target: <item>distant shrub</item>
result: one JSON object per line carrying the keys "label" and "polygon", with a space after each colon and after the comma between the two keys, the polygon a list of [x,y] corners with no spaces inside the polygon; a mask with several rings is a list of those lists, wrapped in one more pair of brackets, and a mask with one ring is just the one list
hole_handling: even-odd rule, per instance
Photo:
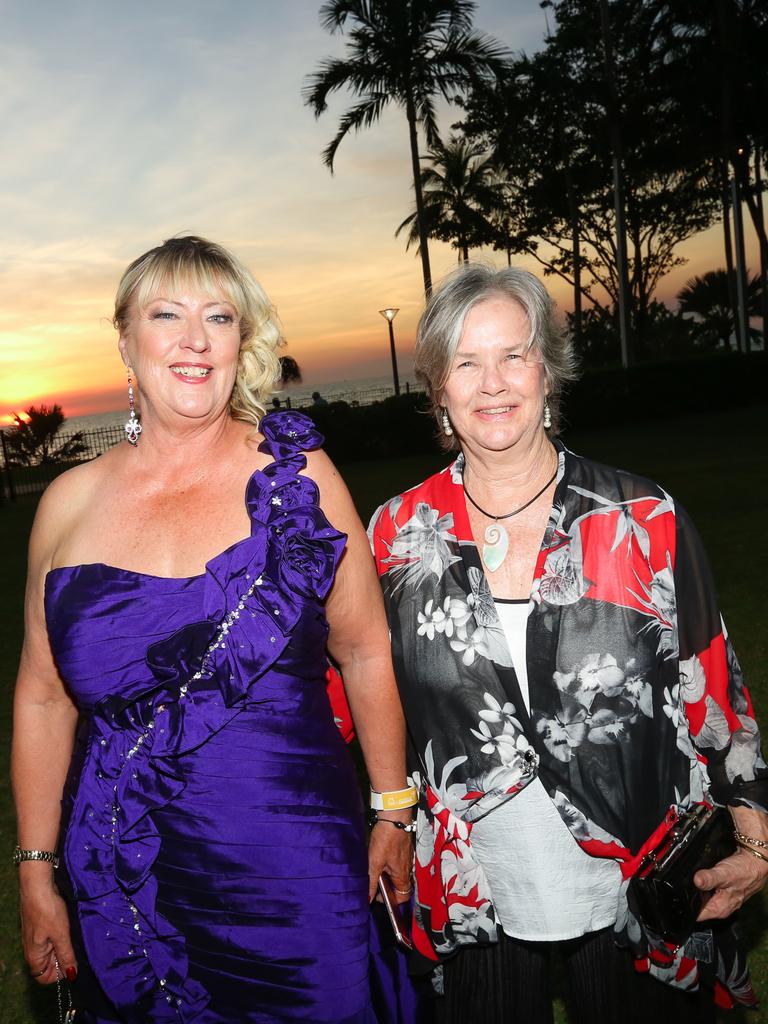
{"label": "distant shrub", "polygon": [[[564,419],[570,429],[584,429],[646,419],[660,419],[697,412],[728,409],[765,402],[768,354],[759,352],[746,356],[735,354],[700,355],[692,359],[642,364],[628,371],[617,368],[591,369],[572,385],[564,400]],[[337,463],[395,458],[410,454],[437,453],[436,428],[424,394],[406,394],[365,406],[357,406],[339,401],[302,410],[311,416],[326,439],[326,450]]]}
{"label": "distant shrub", "polygon": [[311,416],[326,439],[326,450],[336,463],[398,457],[407,453],[425,453],[439,450],[435,442],[435,423],[428,411],[428,404],[424,394],[414,393],[389,398],[369,405],[359,406],[342,401],[331,402],[326,406],[313,406],[302,410]]}

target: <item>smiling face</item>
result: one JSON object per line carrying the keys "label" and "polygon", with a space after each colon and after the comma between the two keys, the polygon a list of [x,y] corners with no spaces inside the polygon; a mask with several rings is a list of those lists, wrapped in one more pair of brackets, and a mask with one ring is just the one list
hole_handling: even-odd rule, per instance
{"label": "smiling face", "polygon": [[132,303],[129,321],[120,336],[119,346],[124,363],[133,369],[141,399],[142,412],[151,411],[162,418],[183,416],[196,421],[212,420],[226,412],[235,382],[241,338],[239,317],[234,305],[221,295],[215,295],[191,286],[177,290],[165,289],[138,308]]}
{"label": "smiling face", "polygon": [[528,350],[529,322],[523,307],[513,300],[501,295],[483,300],[472,307],[466,316],[463,330],[446,383],[441,393],[440,403],[447,411],[454,430],[464,446],[470,449],[502,452],[521,442],[525,444],[540,440],[543,433],[543,404],[547,389],[544,367],[535,350]]}

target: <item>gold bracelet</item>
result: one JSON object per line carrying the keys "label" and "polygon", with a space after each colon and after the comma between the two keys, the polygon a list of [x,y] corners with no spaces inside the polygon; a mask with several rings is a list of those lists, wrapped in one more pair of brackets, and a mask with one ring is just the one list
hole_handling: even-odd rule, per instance
{"label": "gold bracelet", "polygon": [[741,843],[747,843],[759,848],[768,850],[768,842],[752,837],[743,834],[735,830],[734,835],[737,841]]}
{"label": "gold bracelet", "polygon": [[768,863],[768,856],[751,847],[745,843],[737,839],[737,845],[741,848],[755,857],[767,863]]}
{"label": "gold bracelet", "polygon": [[55,852],[32,849],[22,849],[18,846],[16,846],[13,853],[13,862],[16,866],[25,861],[40,861],[52,864],[54,868],[58,868],[59,864],[59,859]]}

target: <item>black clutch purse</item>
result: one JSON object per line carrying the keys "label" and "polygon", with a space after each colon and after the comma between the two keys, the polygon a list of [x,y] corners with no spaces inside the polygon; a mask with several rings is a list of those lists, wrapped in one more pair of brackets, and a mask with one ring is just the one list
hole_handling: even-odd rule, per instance
{"label": "black clutch purse", "polygon": [[676,945],[682,945],[693,931],[705,894],[694,886],[693,877],[698,870],[708,868],[736,852],[733,820],[726,808],[698,805],[672,824],[655,847],[645,855],[629,886],[630,903],[644,925],[655,934]]}

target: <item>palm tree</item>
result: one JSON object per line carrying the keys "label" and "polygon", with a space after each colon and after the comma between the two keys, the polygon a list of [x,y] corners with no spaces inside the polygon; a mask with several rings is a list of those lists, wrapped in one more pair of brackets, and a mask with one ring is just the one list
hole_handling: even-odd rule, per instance
{"label": "palm tree", "polygon": [[327,108],[328,95],[347,87],[358,101],[342,115],[337,133],[325,150],[322,158],[331,171],[338,146],[349,133],[375,124],[387,106],[393,104],[405,110],[408,126],[420,248],[425,291],[431,293],[431,276],[421,183],[417,126],[421,126],[428,145],[433,147],[439,143],[434,102],[439,96],[451,102],[459,92],[501,70],[506,51],[494,40],[472,29],[472,17],[476,4],[470,0],[327,0],[320,9],[321,24],[329,33],[343,32],[350,22],[344,59],[326,58],[305,85],[304,99],[318,118]]}
{"label": "palm tree", "polygon": [[32,405],[24,411],[25,419],[20,414],[14,414],[15,426],[6,436],[6,443],[13,461],[26,466],[74,461],[80,456],[88,452],[88,447],[83,438],[82,432],[75,433],[62,441],[57,437],[66,418],[60,405],[48,406],[43,404],[38,407]]}
{"label": "palm tree", "polygon": [[[440,142],[432,146],[426,159],[432,164],[421,171],[423,217],[428,237],[451,242],[466,263],[469,257],[469,248],[492,241],[493,230],[488,218],[500,208],[502,201],[497,177],[491,158],[483,155],[483,147],[453,136],[446,145]],[[407,248],[420,242],[420,226],[418,211],[414,212],[397,227],[396,236],[408,227]]]}
{"label": "palm tree", "polygon": [[[698,318],[699,334],[704,342],[715,343],[721,340],[726,348],[730,348],[730,340],[736,331],[736,319],[734,310],[730,300],[730,292],[727,270],[719,269],[690,279],[676,297],[682,314],[689,313]],[[756,275],[747,282],[747,313],[749,317],[758,316],[760,312],[761,298],[761,283]],[[753,340],[758,341],[760,336],[759,332],[750,326],[749,330]]]}

